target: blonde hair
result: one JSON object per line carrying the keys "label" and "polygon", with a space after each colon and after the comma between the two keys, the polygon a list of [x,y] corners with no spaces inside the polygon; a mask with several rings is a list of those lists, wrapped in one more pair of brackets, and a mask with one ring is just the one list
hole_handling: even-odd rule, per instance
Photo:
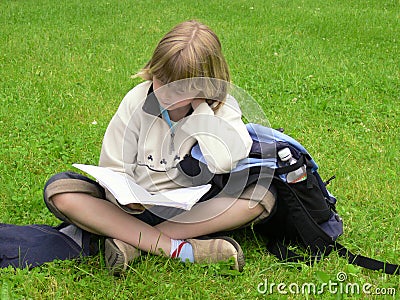
{"label": "blonde hair", "polygon": [[[140,77],[146,80],[152,80],[154,76],[163,83],[167,84],[178,80],[192,78],[202,78],[201,82],[205,84],[201,89],[204,96],[209,100],[215,100],[219,101],[212,106],[215,111],[225,100],[227,92],[227,86],[230,81],[229,69],[222,52],[220,40],[214,32],[207,26],[197,21],[189,20],[177,25],[162,38],[155,49],[151,58],[141,71],[136,76]],[[199,88],[198,84],[198,80],[195,85]],[[217,79],[215,82],[211,79]],[[208,101],[209,104],[214,101]]]}

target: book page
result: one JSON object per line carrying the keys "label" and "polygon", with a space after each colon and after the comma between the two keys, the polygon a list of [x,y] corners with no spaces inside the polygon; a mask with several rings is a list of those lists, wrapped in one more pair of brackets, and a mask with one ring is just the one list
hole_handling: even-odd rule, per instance
{"label": "book page", "polygon": [[188,210],[211,188],[210,184],[192,187],[180,188],[155,194],[151,194],[142,187],[134,182],[128,175],[115,172],[107,168],[97,166],[80,164],[73,164],[73,166],[83,171],[92,176],[117,199],[120,204],[124,205],[132,203],[138,203],[146,205],[157,205],[175,207]]}

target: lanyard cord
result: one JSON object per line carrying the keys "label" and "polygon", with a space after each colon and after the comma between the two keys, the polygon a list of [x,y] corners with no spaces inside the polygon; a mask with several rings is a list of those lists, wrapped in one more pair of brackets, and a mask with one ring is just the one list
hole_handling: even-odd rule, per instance
{"label": "lanyard cord", "polygon": [[172,132],[173,135],[174,133],[174,125],[171,120],[167,109],[165,109],[160,106],[160,109],[163,117],[165,121],[166,121],[170,128]]}
{"label": "lanyard cord", "polygon": [[164,119],[167,123],[170,128],[171,132],[171,137],[170,152],[171,154],[174,150],[175,152],[174,141],[175,131],[175,127],[171,120],[167,109],[165,109],[160,106],[160,110]]}

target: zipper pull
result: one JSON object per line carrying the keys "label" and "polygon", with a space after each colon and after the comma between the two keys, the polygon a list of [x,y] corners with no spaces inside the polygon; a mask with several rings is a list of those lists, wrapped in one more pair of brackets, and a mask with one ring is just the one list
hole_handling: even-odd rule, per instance
{"label": "zipper pull", "polygon": [[170,148],[169,150],[170,154],[169,152],[170,156],[174,151],[175,153],[174,138],[175,135],[173,131],[171,134],[171,137]]}

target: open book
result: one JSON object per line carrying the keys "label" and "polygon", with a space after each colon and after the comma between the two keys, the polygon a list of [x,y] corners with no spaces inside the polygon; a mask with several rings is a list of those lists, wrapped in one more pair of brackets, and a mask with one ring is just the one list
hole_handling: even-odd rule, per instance
{"label": "open book", "polygon": [[137,184],[127,175],[115,172],[107,168],[97,166],[80,164],[73,164],[73,166],[81,170],[94,177],[98,181],[100,185],[107,189],[117,200],[122,205],[136,203],[144,205],[156,205],[180,208],[186,210],[190,210],[195,203],[211,188],[210,184],[198,186],[180,188],[155,194],[151,194],[142,187]]}

